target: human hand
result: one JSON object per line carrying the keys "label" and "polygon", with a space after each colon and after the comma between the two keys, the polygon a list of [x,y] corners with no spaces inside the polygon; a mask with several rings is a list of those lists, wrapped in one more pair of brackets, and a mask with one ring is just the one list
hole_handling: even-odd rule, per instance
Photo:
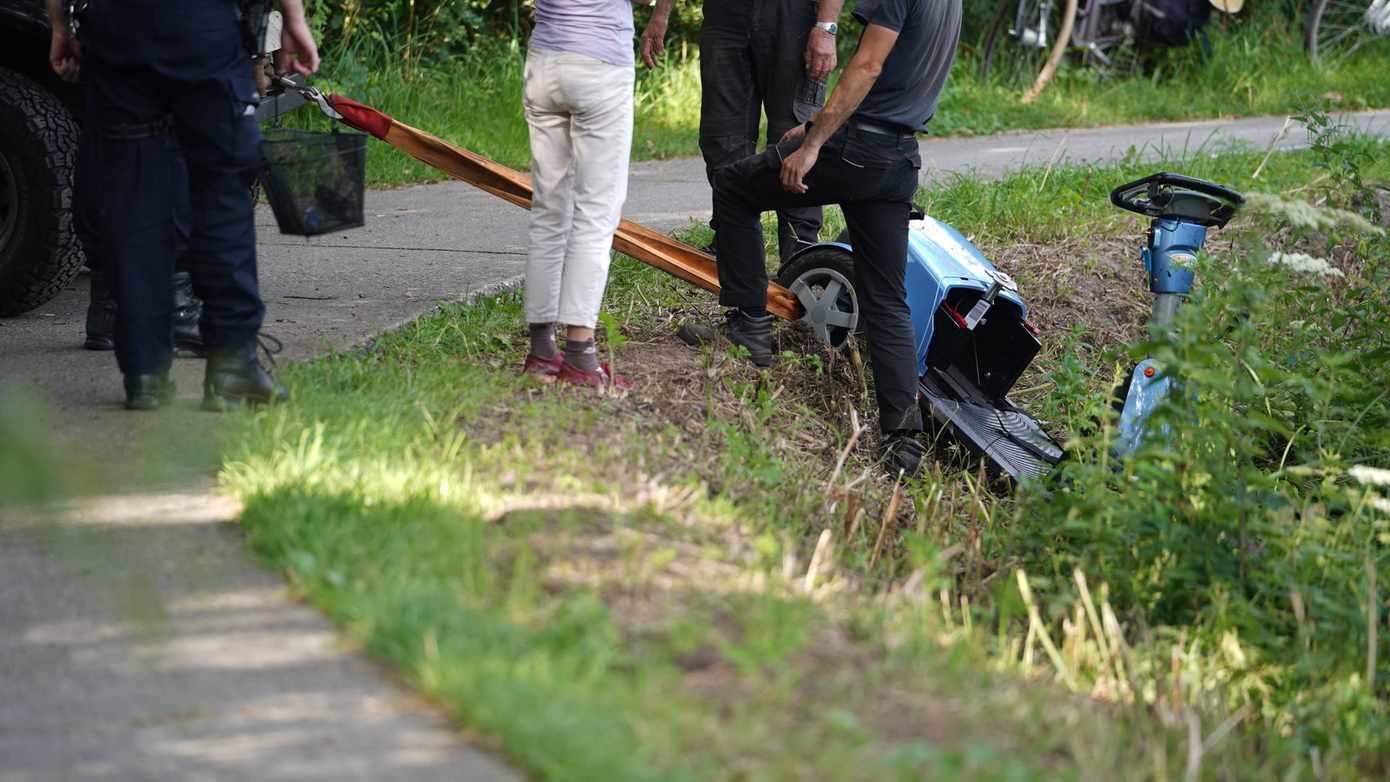
{"label": "human hand", "polygon": [[657,58],[664,53],[664,40],[667,29],[667,21],[654,15],[642,33],[640,40],[640,52],[643,61],[648,68],[657,68]]}
{"label": "human hand", "polygon": [[320,57],[312,34],[302,17],[297,19],[286,19],[281,36],[281,49],[276,52],[276,70],[281,73],[292,72],[302,75],[308,75],[317,71],[320,65]]}
{"label": "human hand", "polygon": [[802,123],[788,130],[781,138],[778,143],[801,140],[806,135],[807,129],[807,123]]}
{"label": "human hand", "polygon": [[56,25],[53,29],[50,50],[50,64],[59,77],[68,82],[76,82],[80,76],[81,56],[81,46],[65,27]]}
{"label": "human hand", "polygon": [[824,80],[836,66],[837,62],[836,45],[836,38],[820,28],[812,28],[809,35],[805,55],[806,66],[811,77],[817,80]]}
{"label": "human hand", "polygon": [[785,190],[792,193],[803,194],[809,190],[804,182],[804,178],[814,167],[819,157],[819,147],[809,144],[804,144],[781,162],[780,181]]}

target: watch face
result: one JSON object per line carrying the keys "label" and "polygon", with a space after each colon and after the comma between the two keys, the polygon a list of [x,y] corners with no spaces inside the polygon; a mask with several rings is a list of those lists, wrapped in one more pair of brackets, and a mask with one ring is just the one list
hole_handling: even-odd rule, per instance
{"label": "watch face", "polygon": [[837,35],[838,31],[838,24],[834,22],[817,22],[816,26],[819,28],[832,35]]}

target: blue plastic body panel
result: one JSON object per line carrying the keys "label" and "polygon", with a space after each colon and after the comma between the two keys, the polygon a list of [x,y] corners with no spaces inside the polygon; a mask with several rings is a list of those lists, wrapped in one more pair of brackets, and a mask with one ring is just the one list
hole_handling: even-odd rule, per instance
{"label": "blue plastic body panel", "polygon": [[1198,224],[1175,218],[1156,219],[1152,225],[1153,235],[1152,246],[1143,248],[1142,255],[1145,270],[1149,275],[1150,291],[1157,294],[1170,293],[1185,295],[1191,292],[1194,281],[1194,272],[1191,263],[1202,249],[1208,229]]}
{"label": "blue plastic body panel", "polygon": [[[1171,376],[1159,371],[1154,361],[1147,358],[1137,364],[1133,371],[1129,388],[1121,413],[1116,441],[1112,447],[1113,453],[1121,457],[1128,457],[1138,449],[1145,437],[1151,434],[1148,430],[1149,418],[1156,407],[1168,399],[1177,386]],[[1146,377],[1145,371],[1152,367],[1155,371],[1153,377]]]}
{"label": "blue plastic body panel", "polygon": [[[909,236],[906,276],[906,289],[916,343],[918,377],[926,373],[928,349],[933,336],[935,312],[951,291],[958,288],[986,291],[992,286],[995,268],[971,242],[952,226],[930,217],[912,221]],[[1027,317],[1027,306],[1015,291],[1002,290],[998,297],[1018,305],[1023,317]]]}

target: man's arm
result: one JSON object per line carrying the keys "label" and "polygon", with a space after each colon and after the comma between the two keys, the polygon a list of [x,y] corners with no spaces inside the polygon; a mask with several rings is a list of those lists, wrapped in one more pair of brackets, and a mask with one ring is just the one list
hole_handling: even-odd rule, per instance
{"label": "man's arm", "polygon": [[283,25],[281,37],[281,48],[276,54],[277,71],[283,73],[290,69],[302,75],[308,75],[317,71],[320,65],[320,57],[312,34],[306,22],[302,0],[281,0],[281,11],[283,18]]}
{"label": "man's arm", "polygon": [[824,109],[814,117],[808,132],[804,124],[788,132],[784,139],[793,139],[804,134],[805,138],[801,147],[782,162],[781,179],[784,188],[791,192],[803,193],[807,191],[803,179],[814,166],[823,145],[855,112],[882,72],[883,65],[899,36],[898,32],[878,24],[869,24],[866,29],[857,50],[831,95]]}
{"label": "man's arm", "polygon": [[664,49],[664,39],[667,31],[671,12],[676,0],[656,0],[655,8],[649,21],[640,38],[640,50],[641,58],[648,68],[655,68],[657,64],[657,59]]}
{"label": "man's arm", "polygon": [[[814,79],[824,80],[837,64],[836,37],[817,27],[813,27],[809,33],[805,57],[807,70]],[[818,8],[817,21],[821,23],[838,22],[844,0],[821,0]]]}

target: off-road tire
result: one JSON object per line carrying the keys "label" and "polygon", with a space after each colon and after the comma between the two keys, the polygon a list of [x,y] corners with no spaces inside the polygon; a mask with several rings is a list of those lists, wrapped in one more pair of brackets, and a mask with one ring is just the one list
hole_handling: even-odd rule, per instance
{"label": "off-road tire", "polygon": [[32,309],[53,298],[82,268],[83,256],[73,228],[72,199],[72,179],[77,157],[79,129],[71,114],[58,98],[30,79],[0,67],[0,162],[0,177],[9,176],[12,202],[0,206],[9,210],[11,230],[5,231],[5,215],[0,212],[0,316],[13,316]]}

